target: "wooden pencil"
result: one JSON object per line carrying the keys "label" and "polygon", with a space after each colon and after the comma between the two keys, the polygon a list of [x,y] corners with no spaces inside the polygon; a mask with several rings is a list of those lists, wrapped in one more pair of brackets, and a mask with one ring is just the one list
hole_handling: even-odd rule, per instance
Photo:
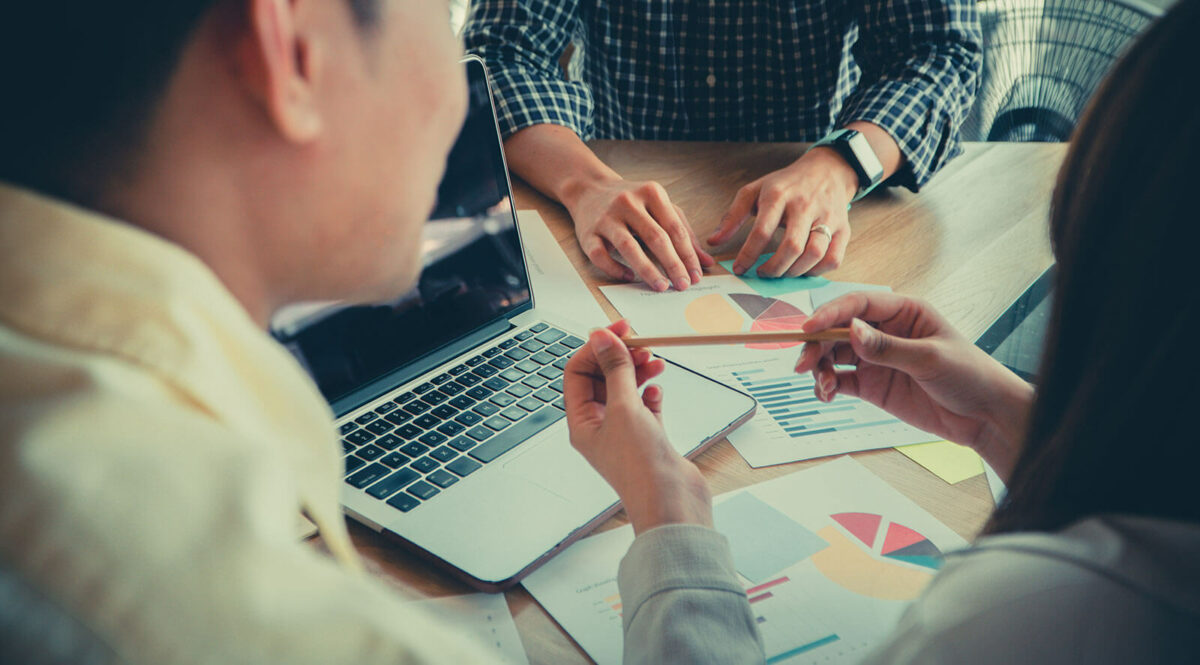
{"label": "wooden pencil", "polygon": [[634,336],[624,338],[625,345],[630,348],[701,345],[810,342],[849,341],[850,328],[832,328],[820,332],[806,333],[797,331],[755,332],[720,334],[704,334],[650,337]]}

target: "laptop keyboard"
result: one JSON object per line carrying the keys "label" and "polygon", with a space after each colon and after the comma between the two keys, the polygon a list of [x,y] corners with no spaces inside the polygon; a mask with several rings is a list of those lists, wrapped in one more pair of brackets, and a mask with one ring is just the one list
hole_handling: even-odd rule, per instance
{"label": "laptop keyboard", "polygon": [[360,413],[341,425],[346,484],[407,513],[565,416],[562,377],[568,358],[584,341],[543,323],[536,323],[408,391],[403,392]]}

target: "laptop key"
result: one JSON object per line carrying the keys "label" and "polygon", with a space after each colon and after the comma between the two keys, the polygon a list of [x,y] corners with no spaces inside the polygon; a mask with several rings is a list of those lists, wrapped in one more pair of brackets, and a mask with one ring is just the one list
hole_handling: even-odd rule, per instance
{"label": "laptop key", "polygon": [[375,441],[374,444],[380,447],[388,450],[392,450],[403,444],[403,440],[393,434],[387,434]]}
{"label": "laptop key", "polygon": [[550,354],[544,351],[541,351],[535,354],[529,359],[541,365],[548,365],[552,363],[556,360],[556,356]]}
{"label": "laptop key", "polygon": [[385,451],[381,448],[373,444],[369,444],[359,449],[356,453],[356,455],[368,461],[372,461],[383,455]]}
{"label": "laptop key", "polygon": [[428,500],[440,492],[439,490],[423,480],[410,487],[407,491],[417,497],[423,500]]}
{"label": "laptop key", "polygon": [[563,371],[553,366],[543,368],[537,372],[538,375],[548,380],[553,380],[563,376]]}
{"label": "laptop key", "polygon": [[515,348],[506,352],[504,356],[514,361],[519,361],[529,357],[531,354],[523,349],[519,348]]}
{"label": "laptop key", "polygon": [[444,404],[432,410],[430,413],[440,419],[446,419],[451,417],[458,412],[454,407]]}
{"label": "laptop key", "polygon": [[561,357],[569,355],[571,353],[571,349],[561,344],[554,344],[546,348],[544,352],[557,357]]}
{"label": "laptop key", "polygon": [[566,336],[566,333],[556,329],[550,329],[536,336],[536,339],[541,342],[548,345],[556,342]]}
{"label": "laptop key", "polygon": [[355,430],[348,435],[343,439],[357,445],[362,445],[374,439],[374,435],[364,430]]}
{"label": "laptop key", "polygon": [[564,392],[563,391],[563,379],[559,378],[552,382],[549,386],[552,389],[560,393]]}
{"label": "laptop key", "polygon": [[465,387],[458,381],[452,381],[450,382],[444,383],[438,391],[448,397],[452,397],[464,391]]}
{"label": "laptop key", "polygon": [[349,453],[356,449],[354,445],[346,441],[342,441],[343,451],[345,453]]}
{"label": "laptop key", "polygon": [[438,426],[437,431],[447,436],[454,436],[464,431],[465,427],[461,424],[456,422],[450,421]]}
{"label": "laptop key", "polygon": [[419,500],[404,492],[400,492],[387,501],[387,504],[403,512],[408,512],[420,505]]}
{"label": "laptop key", "polygon": [[519,344],[519,340],[512,338],[505,340],[499,344],[499,349],[507,350],[512,348]]}
{"label": "laptop key", "polygon": [[494,416],[486,420],[484,424],[494,430],[499,431],[508,427],[512,423],[507,419],[500,416]]}
{"label": "laptop key", "polygon": [[395,425],[385,420],[378,420],[367,425],[366,429],[371,432],[377,435],[383,435],[395,428]]}
{"label": "laptop key", "polygon": [[576,349],[583,345],[583,340],[579,338],[574,336],[569,335],[558,342],[572,349]]}
{"label": "laptop key", "polygon": [[417,395],[421,395],[433,390],[435,387],[432,383],[426,382],[414,388],[414,391]]}
{"label": "laptop key", "polygon": [[449,399],[449,397],[440,391],[432,391],[422,396],[421,400],[431,406],[435,406]]}
{"label": "laptop key", "polygon": [[483,466],[478,462],[465,456],[454,460],[446,465],[445,468],[460,476],[464,477],[477,470]]}
{"label": "laptop key", "polygon": [[360,470],[346,478],[346,482],[357,489],[361,489],[373,483],[392,471],[389,468],[381,464],[375,463]]}
{"label": "laptop key", "polygon": [[500,378],[502,378],[508,382],[514,382],[519,381],[525,377],[525,373],[516,368],[511,368],[506,370],[500,374]]}
{"label": "laptop key", "polygon": [[486,358],[493,358],[501,353],[501,348],[497,346],[488,349],[484,351],[482,355]]}
{"label": "laptop key", "polygon": [[470,370],[466,364],[461,364],[449,370],[450,375],[456,377]]}
{"label": "laptop key", "polygon": [[484,382],[482,385],[491,391],[499,391],[504,389],[509,383],[508,381],[500,377],[494,377]]}
{"label": "laptop key", "polygon": [[378,499],[383,499],[402,489],[420,478],[420,474],[407,468],[397,470],[390,475],[371,486],[367,490],[368,494]]}
{"label": "laptop key", "polygon": [[455,422],[468,427],[473,426],[482,421],[482,417],[475,413],[468,411],[458,415],[454,418]]}
{"label": "laptop key", "polygon": [[380,459],[380,462],[394,469],[404,465],[411,459],[398,452],[392,452]]}
{"label": "laptop key", "polygon": [[429,410],[431,406],[423,401],[418,400],[408,403],[402,408],[414,416],[419,415]]}
{"label": "laptop key", "polygon": [[428,452],[429,448],[417,442],[409,442],[400,448],[399,450],[408,456],[416,458]]}
{"label": "laptop key", "polygon": [[426,476],[427,480],[442,488],[446,488],[455,483],[458,482],[458,477],[443,470],[438,470]]}
{"label": "laptop key", "polygon": [[367,412],[355,418],[355,422],[359,424],[364,425],[371,422],[379,417],[377,413],[371,412]]}
{"label": "laptop key", "polygon": [[[455,383],[459,388],[457,392],[461,392],[482,382],[484,377],[480,376],[475,373],[461,375]],[[494,368],[488,367],[494,371]]]}
{"label": "laptop key", "polygon": [[490,364],[482,365],[475,369],[469,376],[475,376],[482,380],[489,378],[499,372],[498,368]]}
{"label": "laptop key", "polygon": [[507,393],[517,398],[522,398],[530,394],[533,391],[528,387],[521,384],[514,384],[506,390]]}
{"label": "laptop key", "polygon": [[458,453],[453,449],[447,446],[442,446],[430,452],[430,457],[444,463],[456,457]]}
{"label": "laptop key", "polygon": [[543,402],[551,402],[559,397],[559,393],[549,387],[536,391],[533,395]]}
{"label": "laptop key", "polygon": [[424,429],[431,429],[440,423],[441,419],[431,413],[426,414],[421,416],[414,421],[416,425]]}
{"label": "laptop key", "polygon": [[547,345],[535,339],[530,339],[520,344],[520,348],[532,353],[534,353],[542,350]]}
{"label": "laptop key", "polygon": [[465,394],[464,395],[460,395],[450,400],[448,404],[458,409],[469,409],[475,402],[475,398]]}
{"label": "laptop key", "polygon": [[554,367],[560,370],[564,370],[569,360],[568,356],[559,359],[553,363],[553,367]]}
{"label": "laptop key", "polygon": [[499,356],[489,361],[488,366],[498,370],[503,370],[512,366],[515,361],[505,356]]}
{"label": "laptop key", "polygon": [[525,410],[518,406],[515,405],[502,411],[501,414],[510,421],[518,421],[528,415],[528,411]]}
{"label": "laptop key", "polygon": [[393,402],[385,402],[374,409],[375,412],[381,415],[385,415],[398,408],[398,405]]}
{"label": "laptop key", "polygon": [[548,329],[549,325],[543,322],[539,322],[530,327],[530,331],[533,333],[539,333]]}
{"label": "laptop key", "polygon": [[415,399],[416,395],[412,392],[405,392],[397,397],[394,401],[397,404],[402,405],[406,403]]}
{"label": "laptop key", "polygon": [[489,402],[502,408],[510,405],[515,401],[514,397],[504,392],[494,394],[490,399],[489,397]]}
{"label": "laptop key", "polygon": [[386,420],[396,425],[401,425],[412,419],[412,415],[405,410],[399,409],[385,416],[385,420]]}
{"label": "laptop key", "polygon": [[481,425],[467,431],[467,435],[473,439],[479,441],[483,441],[493,436],[494,432],[486,427]]}
{"label": "laptop key", "polygon": [[541,430],[562,418],[566,414],[556,409],[542,409],[530,415],[518,424],[482,443],[468,452],[470,456],[481,462],[488,463],[525,441]]}
{"label": "laptop key", "polygon": [[343,435],[347,434],[357,428],[357,424],[353,422],[346,422],[340,426],[339,431],[340,434]]}
{"label": "laptop key", "polygon": [[477,442],[469,437],[464,436],[451,440],[447,445],[459,451],[465,451],[475,446]]}
{"label": "laptop key", "polygon": [[422,473],[427,473],[439,467],[440,465],[438,461],[430,457],[422,457],[410,464],[408,468],[413,469]]}
{"label": "laptop key", "polygon": [[478,355],[471,358],[466,361],[466,365],[471,368],[475,367],[486,362],[486,358],[482,355]]}
{"label": "laptop key", "polygon": [[433,377],[430,381],[436,385],[440,385],[449,381],[453,378],[449,373],[443,373]]}
{"label": "laptop key", "polygon": [[422,430],[414,424],[410,423],[400,427],[395,433],[406,439],[411,439],[415,438],[421,434]]}
{"label": "laptop key", "polygon": [[518,406],[527,411],[534,411],[542,407],[544,403],[542,400],[538,399],[534,396],[530,396],[519,401]]}
{"label": "laptop key", "polygon": [[430,431],[419,437],[418,436],[418,441],[428,446],[434,446],[443,443],[448,440],[448,436],[436,431]]}
{"label": "laptop key", "polygon": [[478,405],[472,409],[472,412],[484,417],[489,417],[494,415],[500,411],[500,408],[493,404],[485,402]]}
{"label": "laptop key", "polygon": [[351,455],[344,458],[345,472],[346,474],[350,474],[366,464],[366,462],[359,458]]}
{"label": "laptop key", "polygon": [[523,385],[535,390],[544,387],[549,383],[545,378],[535,375],[531,375],[522,381]]}
{"label": "laptop key", "polygon": [[559,399],[555,400],[552,404],[559,409],[565,412],[565,403],[564,399],[560,397]]}
{"label": "laptop key", "polygon": [[515,337],[518,341],[524,341],[533,337],[535,333],[530,330],[526,330],[518,333]]}
{"label": "laptop key", "polygon": [[492,388],[485,388],[484,385],[476,385],[476,387],[467,391],[467,396],[474,400],[486,400],[488,395],[492,394]]}
{"label": "laptop key", "polygon": [[[541,368],[540,364],[530,359],[516,364],[515,369],[519,370],[525,374],[533,373],[537,371]],[[513,379],[509,379],[515,381],[520,379],[520,377]]]}

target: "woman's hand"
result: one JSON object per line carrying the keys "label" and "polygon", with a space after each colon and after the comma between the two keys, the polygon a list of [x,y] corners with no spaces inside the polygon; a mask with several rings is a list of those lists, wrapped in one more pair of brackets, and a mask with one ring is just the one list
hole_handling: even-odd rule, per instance
{"label": "woman's hand", "polygon": [[[931,307],[920,301],[888,293],[850,293],[819,308],[803,325],[805,331],[814,332],[837,326],[851,325],[851,342],[805,344],[795,371],[813,371],[817,397],[828,403],[839,393],[856,396],[884,409],[908,423],[942,437],[975,449],[1005,478],[1020,451],[1033,398],[1033,388],[960,335]],[[836,370],[834,365],[855,365],[853,370]]]}
{"label": "woman's hand", "polygon": [[593,332],[585,345],[577,350],[566,366],[564,381],[564,395],[572,444],[618,493],[636,534],[665,524],[686,523],[712,526],[711,496],[698,468],[677,453],[667,439],[661,423],[662,389],[652,384],[639,393],[639,386],[664,371],[664,363],[643,349],[628,350],[620,338],[631,330],[627,322],[619,321],[608,328]]}

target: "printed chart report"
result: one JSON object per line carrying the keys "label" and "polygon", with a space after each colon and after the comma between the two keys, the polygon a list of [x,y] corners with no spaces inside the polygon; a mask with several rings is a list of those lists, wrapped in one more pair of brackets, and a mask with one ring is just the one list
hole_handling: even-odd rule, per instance
{"label": "printed chart report", "polygon": [[[716,498],[715,525],[730,541],[734,561],[765,647],[766,662],[794,665],[856,662],[887,635],[909,603],[921,593],[942,563],[943,553],[965,546],[967,542],[851,458],[845,457]],[[626,610],[617,591],[617,567],[634,538],[628,525],[577,542],[524,581],[524,586],[599,665],[620,663],[623,649],[621,615]]]}
{"label": "printed chart report", "polygon": [[[759,344],[689,347],[663,350],[660,354],[750,394],[760,403],[755,418],[727,438],[751,466],[757,467],[862,450],[934,441],[937,437],[909,426],[876,407],[855,398],[840,396],[828,405],[816,400],[811,374],[796,374],[793,370],[801,346],[797,343]],[[775,284],[767,296],[754,285],[764,280],[745,281],[733,275],[710,276],[685,291],[652,292],[639,283],[602,287],[602,292],[640,335],[658,335],[798,330],[813,310],[813,302],[825,302],[858,286],[834,282],[785,294]]]}

